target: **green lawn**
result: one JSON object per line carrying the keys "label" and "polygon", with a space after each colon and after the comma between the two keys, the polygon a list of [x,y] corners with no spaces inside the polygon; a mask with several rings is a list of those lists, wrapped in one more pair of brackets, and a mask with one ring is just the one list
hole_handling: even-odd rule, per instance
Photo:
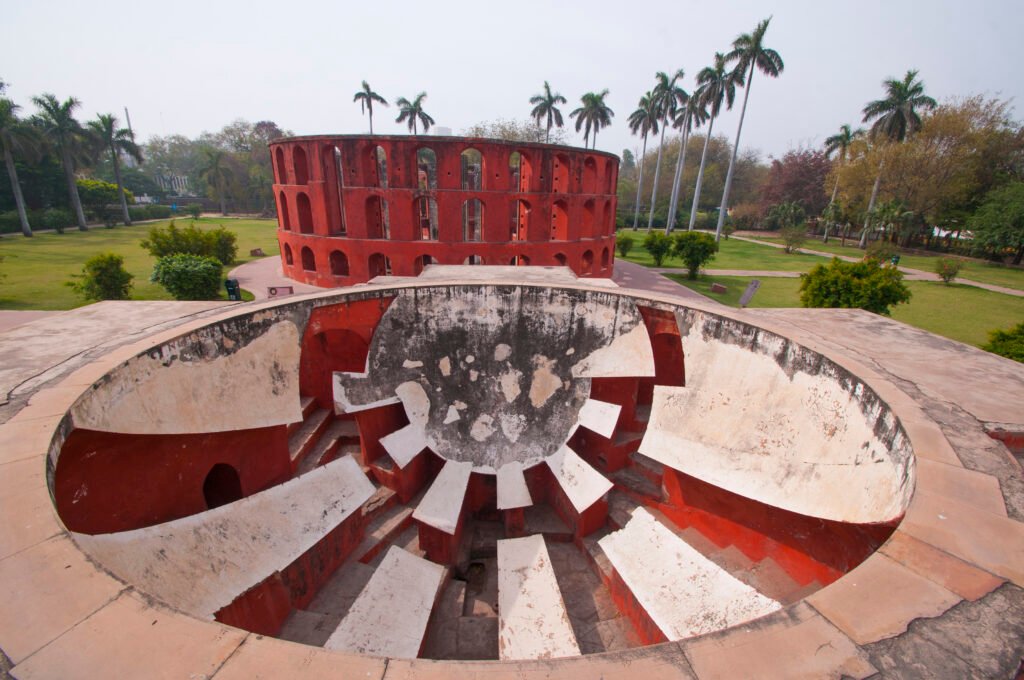
{"label": "green lawn", "polygon": [[[1020,290],[1024,290],[1024,269],[1011,268],[977,259],[970,259],[960,274],[960,277],[979,282]],[[843,247],[838,240],[831,240],[826,244],[817,239],[807,241],[802,248],[858,258],[862,258],[864,252],[854,245]],[[934,274],[935,260],[943,255],[901,254],[900,265],[928,272]],[[756,236],[757,239],[782,244],[781,238]]]}
{"label": "green lawn", "polygon": [[[827,264],[827,258],[802,253],[786,254],[782,250],[735,239],[722,239],[719,251],[711,261],[706,264],[707,269],[738,269],[749,270],[806,272],[817,264]],[[646,231],[619,230],[618,236],[629,234],[634,240],[634,245],[625,259],[646,266],[654,266],[653,260],[642,244]],[[684,268],[683,262],[679,258],[669,257],[663,263],[662,267],[675,268]]]}
{"label": "green lawn", "polygon": [[[124,257],[126,269],[133,275],[132,300],[166,300],[173,299],[162,287],[148,281],[155,259],[139,246],[150,228],[167,224],[169,220],[157,222],[110,229],[95,226],[85,233],[69,229],[64,234],[40,233],[29,239],[16,234],[0,239],[0,275],[0,309],[19,310],[29,309],[50,310],[63,310],[89,304],[65,284],[81,272],[84,262],[95,254],[113,252]],[[249,256],[249,250],[259,247],[268,255],[279,254],[275,220],[263,220],[202,218],[197,224],[205,228],[214,228],[221,224],[238,236],[238,264],[255,259]],[[186,225],[188,220],[178,219],[179,225]]]}
{"label": "green lawn", "polygon": [[[946,285],[935,282],[912,281],[907,283],[912,293],[911,302],[893,308],[891,318],[936,334],[976,346],[987,343],[989,331],[1008,328],[1024,319],[1024,298],[1011,296],[961,284]],[[681,275],[667,275],[673,280],[724,304],[737,308],[739,299],[749,281],[750,277],[717,277],[703,276],[696,281],[690,281]],[[750,308],[799,307],[799,278],[761,278],[762,285],[751,302]],[[723,294],[710,293],[711,283],[724,284],[728,290]]]}

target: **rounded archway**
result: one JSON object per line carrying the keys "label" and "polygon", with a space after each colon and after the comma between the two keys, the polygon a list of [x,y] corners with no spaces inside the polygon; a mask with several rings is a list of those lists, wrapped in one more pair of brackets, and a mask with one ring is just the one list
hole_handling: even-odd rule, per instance
{"label": "rounded archway", "polygon": [[240,478],[236,469],[231,465],[224,463],[217,463],[211,468],[203,482],[203,496],[208,509],[219,507],[239,500],[243,497]]}

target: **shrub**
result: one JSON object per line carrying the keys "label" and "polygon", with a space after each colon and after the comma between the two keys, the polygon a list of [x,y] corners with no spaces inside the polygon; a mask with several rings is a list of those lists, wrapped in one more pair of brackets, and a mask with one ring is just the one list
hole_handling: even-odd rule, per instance
{"label": "shrub", "polygon": [[43,211],[40,221],[40,226],[45,229],[53,229],[62,234],[66,226],[75,224],[75,219],[70,210],[51,208]]}
{"label": "shrub", "polygon": [[18,214],[16,210],[0,213],[0,233],[13,233],[20,232],[21,228]]}
{"label": "shrub", "polygon": [[227,265],[233,262],[237,253],[237,236],[221,226],[214,230],[204,231],[192,224],[182,230],[172,221],[168,226],[149,229],[148,237],[139,244],[153,256],[159,258],[176,254],[186,254],[215,258],[222,264]]}
{"label": "shrub", "polygon": [[[100,180],[88,179],[77,179],[76,183],[81,201],[86,212],[95,219],[103,221],[107,226],[113,226],[119,213],[119,200],[117,185]],[[134,202],[134,196],[130,191],[124,190],[125,196],[129,203]]]}
{"label": "shrub", "polygon": [[982,349],[1019,362],[1024,362],[1024,321],[1005,331],[1000,329],[990,332],[990,342],[982,346]]}
{"label": "shrub", "polygon": [[95,256],[86,261],[82,272],[80,281],[71,284],[73,289],[87,299],[94,300],[125,300],[129,299],[133,276],[124,269],[124,261],[122,256],[111,253],[103,253]]}
{"label": "shrub", "polygon": [[652,257],[656,266],[660,267],[672,248],[672,241],[667,235],[660,231],[651,231],[645,238],[643,244],[644,247]]}
{"label": "shrub", "polygon": [[781,238],[784,244],[784,251],[789,254],[793,253],[798,250],[803,245],[807,238],[806,233],[806,225],[803,223],[793,225],[787,225],[781,228],[780,233]]}
{"label": "shrub", "polygon": [[151,277],[151,281],[158,283],[168,290],[177,300],[201,300],[218,299],[223,269],[222,265],[216,258],[185,254],[174,254],[161,257],[157,262]]}
{"label": "shrub", "polygon": [[736,230],[736,226],[731,219],[727,219],[723,224],[722,231],[722,235],[727,241],[732,233],[733,234]]}
{"label": "shrub", "polygon": [[898,250],[893,244],[885,240],[877,240],[870,243],[866,250],[865,259],[872,259],[880,263],[889,262],[897,254]]}
{"label": "shrub", "polygon": [[237,237],[235,233],[227,230],[221,225],[216,229],[205,233],[211,244],[211,250],[210,255],[218,260],[224,265],[229,265],[234,262],[237,254]]}
{"label": "shrub", "polygon": [[739,203],[730,210],[730,219],[735,223],[738,228],[746,230],[759,228],[762,215],[762,211],[758,205],[754,203]]}
{"label": "shrub", "polygon": [[690,232],[680,232],[675,235],[673,246],[673,252],[684,261],[688,270],[688,278],[692,280],[697,279],[700,268],[707,262],[713,258],[718,249],[718,244],[710,233],[692,231]]}
{"label": "shrub", "polygon": [[201,216],[202,208],[201,204],[192,204],[188,206],[187,211],[191,216],[194,220],[198,220]]}
{"label": "shrub", "polygon": [[621,257],[625,258],[633,247],[634,243],[634,239],[630,236],[626,234],[617,237],[616,244],[616,249]]}
{"label": "shrub", "polygon": [[880,266],[878,261],[871,259],[850,263],[834,258],[828,266],[818,265],[806,274],[801,275],[800,296],[802,307],[851,308],[861,308],[875,313],[888,315],[890,306],[909,301],[911,293],[903,281],[903,274],[894,266]]}
{"label": "shrub", "polygon": [[958,275],[966,264],[961,260],[957,258],[945,257],[941,257],[936,260],[935,267],[935,271],[940,277],[946,285],[949,285]]}

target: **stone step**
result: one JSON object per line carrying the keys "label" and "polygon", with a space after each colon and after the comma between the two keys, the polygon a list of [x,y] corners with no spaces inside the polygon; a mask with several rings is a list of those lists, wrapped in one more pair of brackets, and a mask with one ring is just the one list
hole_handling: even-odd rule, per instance
{"label": "stone step", "polygon": [[332,414],[327,409],[317,409],[289,436],[289,452],[293,469],[296,469],[301,460],[309,453],[329,423]]}
{"label": "stone step", "polygon": [[640,502],[645,504],[662,502],[664,498],[660,482],[654,483],[632,465],[607,474],[608,478],[614,483],[616,488],[634,497]]}
{"label": "stone step", "polygon": [[302,474],[334,458],[345,432],[349,429],[344,421],[332,421],[323,431],[321,435],[311,447],[308,454],[302,458],[296,470],[296,474]]}
{"label": "stone step", "polygon": [[314,646],[322,646],[341,621],[341,617],[307,610],[293,610],[276,637],[293,642]]}
{"label": "stone step", "polygon": [[525,508],[524,532],[526,535],[539,534],[552,541],[565,542],[573,540],[573,531],[549,505],[542,503]]}
{"label": "stone step", "polygon": [[311,413],[316,409],[316,400],[314,396],[300,396],[300,402],[303,418],[304,419],[308,418]]}
{"label": "stone step", "polygon": [[374,495],[362,506],[362,512],[366,522],[371,525],[380,515],[397,505],[398,501],[397,493],[387,487],[381,486],[375,490]]}
{"label": "stone step", "polygon": [[633,465],[634,470],[645,477],[660,489],[663,482],[664,465],[637,451],[630,455]]}
{"label": "stone step", "polygon": [[390,541],[411,526],[413,510],[409,507],[394,505],[376,517],[367,528],[365,538],[353,553],[356,560],[365,564],[370,562],[388,545]]}
{"label": "stone step", "polygon": [[372,576],[374,571],[373,567],[354,561],[346,561],[324,585],[306,608],[310,612],[331,617],[335,623],[328,632],[328,636],[346,614]]}

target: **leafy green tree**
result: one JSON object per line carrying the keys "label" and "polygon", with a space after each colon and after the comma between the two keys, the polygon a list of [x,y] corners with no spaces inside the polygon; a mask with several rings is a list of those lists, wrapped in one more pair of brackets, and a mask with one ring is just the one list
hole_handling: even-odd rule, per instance
{"label": "leafy green tree", "polygon": [[855,262],[844,262],[835,257],[828,266],[817,264],[810,272],[801,275],[800,296],[802,306],[810,308],[859,308],[879,314],[888,315],[892,306],[909,301],[912,294],[904,282],[902,273],[895,266],[883,266],[873,258]]}
{"label": "leafy green tree", "polygon": [[217,299],[219,296],[223,266],[216,258],[185,254],[176,254],[162,257],[158,260],[151,276],[151,281],[160,284],[178,300],[206,300]]}
{"label": "leafy green tree", "polygon": [[354,94],[353,102],[359,102],[361,106],[361,112],[366,112],[369,116],[370,134],[373,134],[372,118],[373,116],[373,103],[376,102],[388,107],[389,105],[385,98],[371,89],[367,81],[363,80],[361,85],[361,89]]}
{"label": "leafy green tree", "polygon": [[549,83],[545,80],[543,92],[530,98],[529,103],[535,105],[530,114],[539,128],[542,120],[546,121],[546,127],[545,144],[550,142],[550,132],[553,125],[559,128],[563,127],[563,119],[561,111],[556,107],[560,104],[566,104],[567,100],[558,92],[552,93]]}
{"label": "leafy green tree", "polygon": [[435,123],[434,119],[423,111],[423,102],[427,96],[426,92],[420,92],[411,102],[403,97],[399,98],[395,103],[399,107],[400,113],[395,122],[407,121],[408,129],[413,132],[414,137],[417,133],[417,123],[422,124],[425,133],[429,131],[430,126]]}
{"label": "leafy green tree", "polygon": [[112,253],[105,253],[92,256],[84,265],[80,281],[71,284],[75,291],[90,300],[129,300],[133,276],[124,269],[124,261],[122,256]]}
{"label": "leafy green tree", "polygon": [[203,230],[192,224],[182,230],[173,221],[165,227],[154,227],[149,230],[147,237],[139,245],[154,257],[159,258],[177,254],[183,254],[214,258],[225,265],[231,264],[237,255],[237,236],[232,232],[225,229],[222,225],[213,230]]}
{"label": "leafy green tree", "polygon": [[785,253],[792,253],[800,248],[806,238],[805,211],[799,203],[790,201],[773,206],[768,210],[767,217],[768,221],[779,229],[785,248]]}
{"label": "leafy green tree", "polygon": [[86,133],[74,116],[75,111],[80,105],[80,101],[71,96],[62,103],[52,94],[46,93],[40,96],[34,97],[33,101],[40,110],[36,120],[43,134],[56,149],[60,157],[68,188],[68,195],[80,230],[85,232],[88,228],[84,212],[75,181],[75,158],[80,157],[86,142]]}
{"label": "leafy green tree", "polygon": [[721,111],[723,101],[726,105],[727,109],[731,109],[735,99],[735,87],[743,85],[743,72],[739,70],[727,71],[727,57],[721,53],[716,53],[713,66],[703,68],[697,75],[698,91],[694,95],[699,97],[701,104],[709,109],[710,114],[708,127],[694,194],[688,230],[693,230],[697,214],[707,157],[708,148],[711,138],[715,120]]}
{"label": "leafy green tree", "polygon": [[590,92],[583,95],[581,99],[582,105],[570,113],[570,118],[576,118],[575,128],[578,133],[585,125],[584,139],[586,148],[591,131],[593,131],[593,148],[596,148],[596,140],[597,134],[601,128],[609,126],[614,115],[614,111],[604,102],[609,93],[609,89],[604,89],[600,93]]}
{"label": "leafy green tree", "polygon": [[940,277],[946,285],[950,285],[955,278],[959,275],[965,264],[962,259],[949,257],[936,258],[935,267],[935,271]]}
{"label": "leafy green tree", "polygon": [[654,215],[662,155],[664,147],[664,136],[670,118],[674,119],[680,106],[684,106],[690,95],[676,83],[684,77],[684,69],[679,69],[670,77],[664,72],[656,72],[656,85],[652,92],[654,96],[659,114],[661,130],[651,196],[651,204],[649,213],[648,232],[652,229]]}
{"label": "leafy green tree", "polygon": [[643,147],[640,159],[635,210],[633,225],[633,230],[637,230],[637,225],[640,207],[640,200],[643,177],[644,163],[646,155],[646,146],[648,134],[653,132],[657,135],[659,122],[659,113],[656,100],[652,92],[648,91],[641,98],[637,109],[632,112],[628,119],[628,125],[632,134],[641,134],[643,141]]}
{"label": "leafy green tree", "polygon": [[140,148],[136,145],[132,132],[127,128],[119,128],[117,118],[110,114],[99,114],[96,120],[89,122],[89,129],[101,142],[110,153],[124,224],[130,226],[131,220],[121,175],[119,157],[120,153],[124,153],[141,164],[143,159]]}
{"label": "leafy green tree", "polygon": [[677,233],[674,237],[672,252],[683,260],[688,270],[688,279],[697,280],[700,268],[713,258],[720,247],[714,237],[708,233],[693,231]]}
{"label": "leafy green tree", "polygon": [[[879,139],[892,143],[901,143],[921,128],[921,120],[918,110],[925,111],[934,109],[937,105],[934,99],[924,94],[924,83],[917,79],[918,71],[909,69],[902,81],[891,78],[883,81],[883,86],[886,90],[886,98],[867,103],[863,111],[863,122],[874,121],[871,128],[872,139]],[[879,166],[868,206],[860,247],[865,248],[870,219],[876,201],[884,167],[884,160]]]}
{"label": "leafy green tree", "polygon": [[[860,128],[853,130],[849,124],[845,124],[840,127],[840,132],[825,139],[825,149],[826,155],[830,157],[834,154],[838,152],[838,165],[841,166],[845,163],[850,148],[854,141],[864,136],[864,130]],[[839,185],[839,173],[836,171],[836,179],[829,204],[835,203],[837,196]],[[827,243],[827,230],[823,241]]]}
{"label": "leafy green tree", "polygon": [[39,138],[34,129],[18,118],[17,113],[20,107],[7,98],[0,98],[0,147],[2,147],[5,165],[10,182],[22,233],[26,238],[33,235],[29,222],[25,202],[14,159],[15,154],[28,157],[37,157],[39,150]]}
{"label": "leafy green tree", "polygon": [[981,347],[982,349],[1016,361],[1024,363],[1024,321],[1007,330],[996,330],[991,332],[989,342]]}
{"label": "leafy green tree", "polygon": [[93,218],[102,221],[111,227],[115,219],[115,214],[109,207],[118,204],[120,200],[135,200],[130,192],[126,192],[114,184],[100,180],[90,179],[76,179],[76,185],[84,207]]}
{"label": "leafy green tree", "polygon": [[648,232],[643,242],[643,246],[652,257],[656,266],[660,267],[665,259],[670,253],[673,247],[672,239],[660,231],[658,232]]}
{"label": "leafy green tree", "polygon": [[976,246],[997,255],[1003,251],[1010,251],[1013,255],[1013,265],[1020,265],[1024,256],[1024,182],[1015,181],[988,193],[983,204],[972,217],[969,224],[973,232]]}
{"label": "leafy green tree", "polygon": [[616,248],[619,254],[619,256],[625,258],[631,250],[634,244],[634,239],[630,236],[626,234],[617,236],[616,243]]}
{"label": "leafy green tree", "polygon": [[749,73],[746,77],[745,93],[731,159],[725,182],[716,229],[716,241],[720,238],[724,222],[728,211],[729,197],[744,118],[755,69],[772,78],[778,77],[784,69],[783,60],[776,51],[764,45],[764,37],[771,19],[771,16],[758,24],[752,33],[739,35],[733,42],[733,49],[727,56],[727,60],[737,60],[736,71],[741,73],[749,67]]}
{"label": "leafy green tree", "polygon": [[203,151],[203,156],[198,173],[199,177],[204,180],[219,200],[222,215],[227,215],[226,200],[229,182],[233,179],[234,174],[228,165],[228,159],[225,151],[207,146]]}

